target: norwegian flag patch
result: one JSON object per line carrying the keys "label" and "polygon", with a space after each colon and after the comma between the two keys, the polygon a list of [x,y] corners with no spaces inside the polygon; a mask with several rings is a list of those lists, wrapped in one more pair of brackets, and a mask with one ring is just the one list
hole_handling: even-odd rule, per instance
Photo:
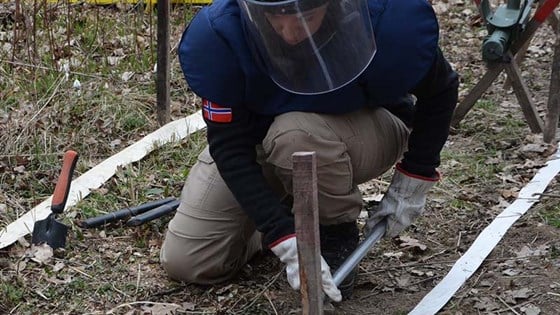
{"label": "norwegian flag patch", "polygon": [[220,106],[206,99],[202,99],[202,103],[203,117],[208,120],[214,122],[224,123],[228,123],[232,121],[232,109],[230,108]]}

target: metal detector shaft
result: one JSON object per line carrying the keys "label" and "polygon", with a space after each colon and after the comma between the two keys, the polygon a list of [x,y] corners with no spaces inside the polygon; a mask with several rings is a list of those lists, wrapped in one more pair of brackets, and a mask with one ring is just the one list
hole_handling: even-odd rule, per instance
{"label": "metal detector shaft", "polygon": [[386,225],[386,219],[377,224],[366,238],[356,249],[344,262],[337,270],[334,274],[333,277],[334,282],[338,287],[342,282],[350,273],[360,262],[365,256],[373,245],[374,245],[382,238],[385,233]]}

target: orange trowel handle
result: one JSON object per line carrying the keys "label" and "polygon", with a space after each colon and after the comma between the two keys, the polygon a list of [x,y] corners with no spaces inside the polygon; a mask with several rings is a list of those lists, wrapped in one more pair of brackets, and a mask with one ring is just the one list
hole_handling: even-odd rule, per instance
{"label": "orange trowel handle", "polygon": [[68,196],[73,173],[75,167],[78,159],[78,153],[72,150],[70,150],[64,153],[62,169],[57,181],[55,189],[53,195],[51,206],[51,212],[59,214],[63,212]]}

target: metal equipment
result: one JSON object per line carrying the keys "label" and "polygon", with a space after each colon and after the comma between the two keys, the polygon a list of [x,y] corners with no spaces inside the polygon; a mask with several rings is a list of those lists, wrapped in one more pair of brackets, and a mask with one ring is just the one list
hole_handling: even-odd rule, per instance
{"label": "metal equipment", "polygon": [[481,13],[485,20],[488,31],[488,35],[485,39],[482,46],[482,56],[485,61],[495,61],[502,60],[505,56],[512,42],[518,38],[520,33],[524,30],[525,26],[529,19],[529,14],[533,4],[533,0],[526,0],[521,3],[521,0],[507,0],[507,3],[498,6],[493,12],[489,0],[482,0],[480,4]]}

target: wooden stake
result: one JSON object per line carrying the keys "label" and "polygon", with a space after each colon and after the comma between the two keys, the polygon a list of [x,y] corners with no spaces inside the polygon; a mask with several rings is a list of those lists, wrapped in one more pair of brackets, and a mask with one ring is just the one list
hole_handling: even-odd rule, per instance
{"label": "wooden stake", "polygon": [[544,126],[544,124],[538,113],[535,105],[530,96],[530,92],[528,88],[521,78],[521,71],[519,68],[512,55],[510,53],[510,62],[505,69],[510,81],[520,106],[527,122],[530,128],[533,133],[542,133]]}
{"label": "wooden stake", "polygon": [[545,124],[545,128],[543,134],[543,140],[547,143],[552,143],[556,137],[556,132],[559,120],[560,112],[560,25],[556,19],[555,30],[556,38],[553,56],[550,85],[549,86],[549,95],[547,107],[547,111],[548,111]]}
{"label": "wooden stake", "polygon": [[165,125],[170,119],[170,103],[169,80],[169,27],[169,19],[170,11],[169,0],[161,0],[157,2],[157,68],[156,72],[157,114],[157,119],[160,126]]}
{"label": "wooden stake", "polygon": [[297,239],[299,266],[301,286],[302,310],[302,315],[308,315],[323,314],[322,285],[321,279],[319,221],[317,183],[315,152],[297,152],[292,155],[293,167],[293,208],[295,219],[295,228]]}

